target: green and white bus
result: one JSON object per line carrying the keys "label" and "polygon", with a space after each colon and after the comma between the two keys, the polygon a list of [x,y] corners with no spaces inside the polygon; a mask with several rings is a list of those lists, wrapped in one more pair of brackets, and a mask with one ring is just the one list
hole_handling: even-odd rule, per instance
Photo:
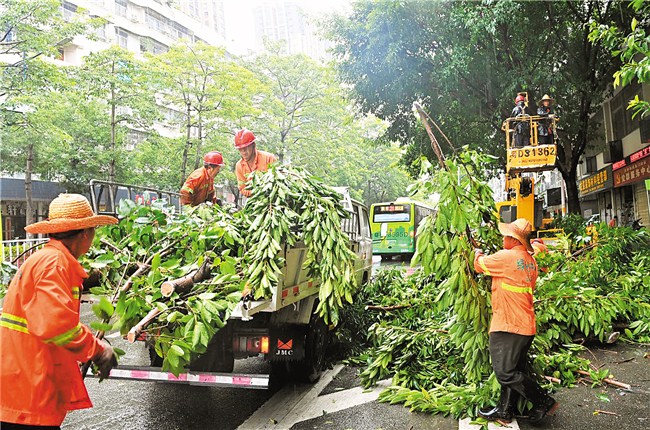
{"label": "green and white bus", "polygon": [[392,202],[371,204],[370,215],[370,224],[373,242],[373,255],[386,256],[401,255],[408,258],[414,254],[416,246],[415,236],[420,222],[427,216],[435,212],[435,208],[405,197],[401,197]]}

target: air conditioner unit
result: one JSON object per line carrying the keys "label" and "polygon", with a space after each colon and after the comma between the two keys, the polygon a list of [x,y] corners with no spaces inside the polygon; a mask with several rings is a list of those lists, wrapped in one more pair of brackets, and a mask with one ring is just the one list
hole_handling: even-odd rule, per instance
{"label": "air conditioner unit", "polygon": [[129,20],[136,23],[140,22],[139,16],[135,14],[131,14],[129,17]]}

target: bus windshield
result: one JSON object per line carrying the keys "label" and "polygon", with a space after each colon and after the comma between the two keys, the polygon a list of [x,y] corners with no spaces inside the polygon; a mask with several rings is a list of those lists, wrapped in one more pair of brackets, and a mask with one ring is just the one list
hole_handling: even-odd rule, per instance
{"label": "bus windshield", "polygon": [[397,222],[409,222],[411,218],[410,209],[410,205],[378,205],[374,207],[373,218],[372,222],[376,223]]}

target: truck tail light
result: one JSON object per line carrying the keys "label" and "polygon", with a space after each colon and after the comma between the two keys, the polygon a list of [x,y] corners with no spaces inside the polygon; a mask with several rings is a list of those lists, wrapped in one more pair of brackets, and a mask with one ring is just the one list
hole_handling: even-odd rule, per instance
{"label": "truck tail light", "polygon": [[267,336],[262,336],[261,339],[261,345],[260,352],[264,354],[268,354],[269,350],[269,337]]}

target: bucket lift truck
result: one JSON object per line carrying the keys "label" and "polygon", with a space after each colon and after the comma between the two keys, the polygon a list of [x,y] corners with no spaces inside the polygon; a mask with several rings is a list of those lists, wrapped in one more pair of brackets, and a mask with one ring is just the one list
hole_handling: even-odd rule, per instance
{"label": "bucket lift truck", "polygon": [[[518,218],[524,218],[529,221],[536,235],[546,227],[543,217],[543,199],[538,198],[535,194],[535,177],[530,173],[548,171],[555,169],[557,150],[557,143],[556,124],[558,119],[553,116],[542,116],[525,114],[514,117],[509,117],[503,122],[502,129],[506,135],[506,178],[505,189],[508,197],[505,201],[497,203],[497,210],[500,218],[506,222],[511,222]],[[545,125],[550,128],[552,137],[551,143],[540,143],[538,128],[540,124]],[[515,133],[519,133],[523,130],[528,131],[528,135],[515,140]],[[525,97],[525,106],[528,106],[528,96],[526,92],[517,93]]]}

